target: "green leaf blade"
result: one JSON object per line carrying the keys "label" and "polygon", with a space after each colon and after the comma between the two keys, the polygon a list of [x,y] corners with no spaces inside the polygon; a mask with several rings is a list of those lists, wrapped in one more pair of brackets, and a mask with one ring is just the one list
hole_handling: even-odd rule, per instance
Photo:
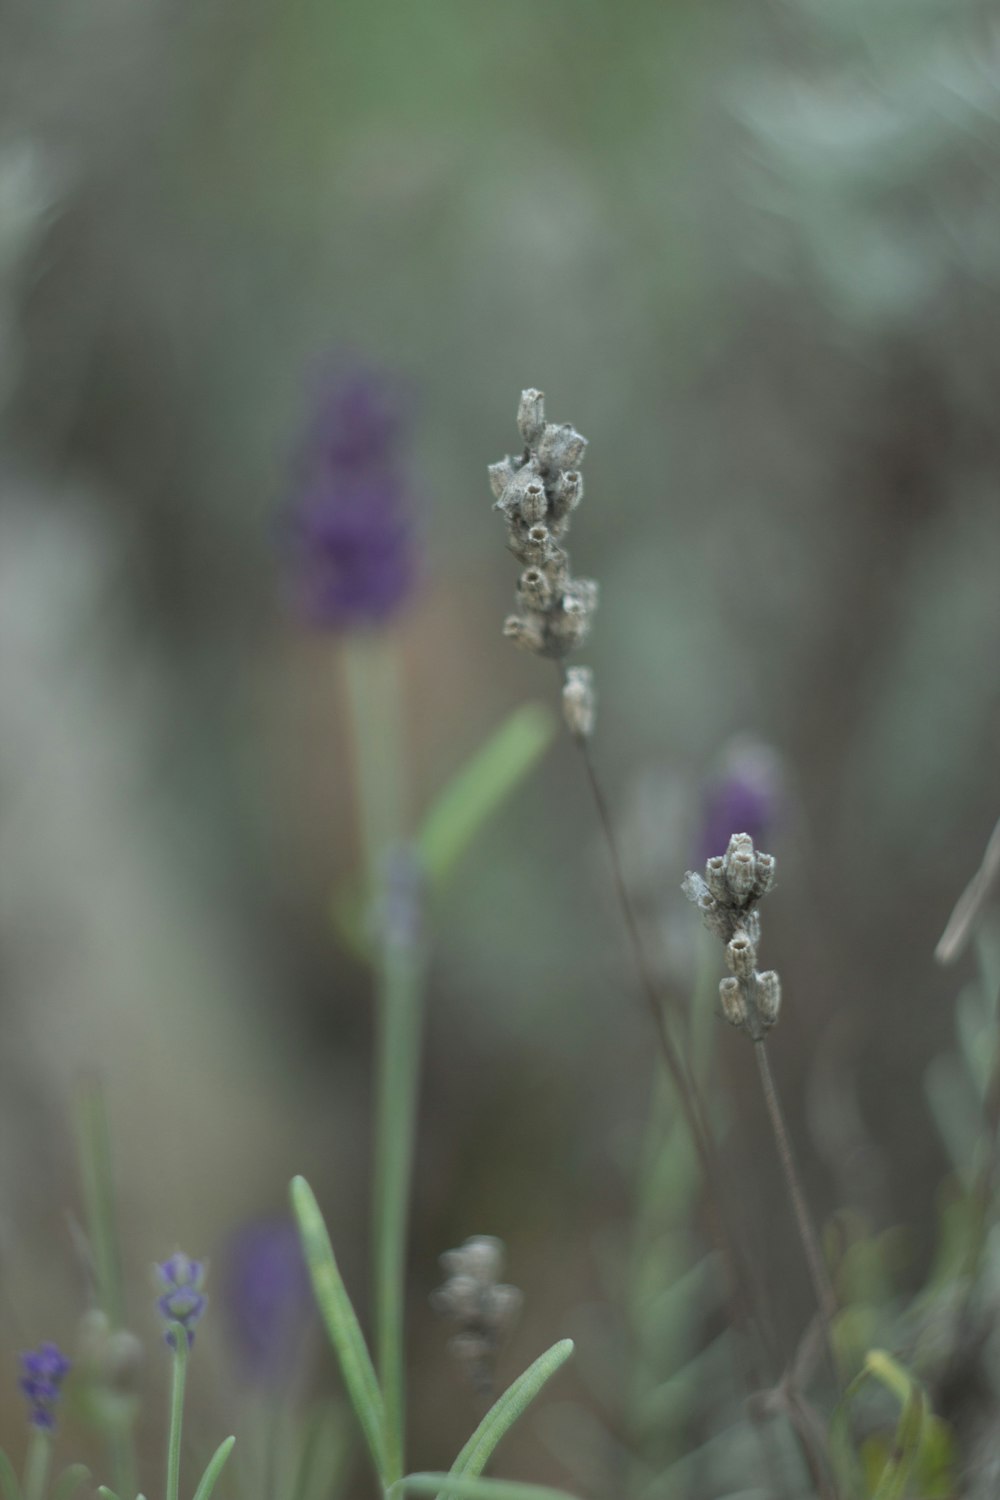
{"label": "green leaf blade", "polygon": [[194,1500],[209,1500],[220,1475],[235,1444],[235,1436],[230,1436],[220,1444],[207,1466],[195,1492]]}
{"label": "green leaf blade", "polygon": [[366,1343],[335,1259],[326,1226],[314,1195],[305,1179],[299,1176],[293,1179],[290,1190],[292,1206],[298,1225],[315,1295],[343,1375],[345,1386],[368,1446],[377,1473],[384,1485],[386,1472],[385,1418],[382,1397]]}
{"label": "green leaf blade", "polygon": [[441,1492],[443,1485],[450,1500],[575,1500],[568,1492],[548,1487],[504,1480],[452,1475],[444,1473],[416,1473],[404,1477],[389,1488],[388,1495],[395,1498],[406,1494],[433,1496]]}
{"label": "green leaf blade", "polygon": [[450,1472],[454,1476],[474,1477],[481,1474],[500,1441],[523,1413],[548,1381],[573,1353],[574,1345],[572,1339],[565,1339],[555,1344],[522,1373],[495,1402],[459,1454]]}

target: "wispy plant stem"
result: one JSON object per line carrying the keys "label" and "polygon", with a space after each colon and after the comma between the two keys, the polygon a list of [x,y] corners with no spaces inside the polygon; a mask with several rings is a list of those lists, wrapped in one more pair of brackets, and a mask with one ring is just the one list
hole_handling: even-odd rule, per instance
{"label": "wispy plant stem", "polygon": [[32,1433],[25,1465],[23,1492],[23,1500],[43,1500],[47,1482],[51,1458],[52,1444],[49,1432],[35,1428]]}
{"label": "wispy plant stem", "polygon": [[186,1329],[175,1323],[172,1327],[173,1344],[173,1365],[165,1495],[165,1500],[178,1500],[184,1399],[188,1350],[188,1335]]}
{"label": "wispy plant stem", "polygon": [[821,1317],[828,1351],[834,1374],[839,1379],[839,1365],[832,1335],[832,1323],[837,1311],[837,1301],[828,1273],[817,1234],[799,1178],[788,1130],[768,1058],[764,1040],[762,1036],[754,1038],[754,1049],[760,1074],[764,1097],[789,1197]]}
{"label": "wispy plant stem", "polygon": [[383,930],[386,914],[378,909],[384,900],[387,860],[404,838],[404,818],[398,675],[391,640],[383,634],[352,638],[344,648],[369,915],[378,929],[373,954],[377,991],[376,1092],[373,1229],[376,1365],[385,1409],[387,1484],[402,1477],[405,1442],[404,1364],[404,1288],[409,1192],[419,1072],[422,1013],[423,965],[416,943],[388,940]]}

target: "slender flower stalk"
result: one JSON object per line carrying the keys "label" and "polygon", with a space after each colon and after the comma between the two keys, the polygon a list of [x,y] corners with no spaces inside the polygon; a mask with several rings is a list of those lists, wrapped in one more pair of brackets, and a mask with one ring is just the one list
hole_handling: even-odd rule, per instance
{"label": "slender flower stalk", "polygon": [[420,1065],[424,966],[419,927],[419,877],[401,842],[404,814],[398,679],[392,641],[383,636],[356,636],[345,642],[345,677],[350,712],[366,887],[369,893],[377,994],[376,1069],[376,1109],[373,1222],[376,1364],[385,1405],[389,1483],[402,1477],[405,1440],[405,1341],[404,1288],[410,1181]]}
{"label": "slender flower stalk", "polygon": [[36,1426],[33,1431],[25,1463],[23,1490],[23,1500],[44,1500],[51,1463],[52,1449],[51,1430]]}
{"label": "slender flower stalk", "polygon": [[178,1500],[184,1400],[189,1346],[186,1331],[181,1324],[174,1324],[171,1330],[172,1338],[173,1361],[165,1493],[165,1500]]}

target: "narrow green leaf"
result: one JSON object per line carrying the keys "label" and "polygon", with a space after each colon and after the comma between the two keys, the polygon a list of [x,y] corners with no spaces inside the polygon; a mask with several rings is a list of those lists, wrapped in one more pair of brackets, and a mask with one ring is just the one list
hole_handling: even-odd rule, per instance
{"label": "narrow green leaf", "polygon": [[52,1500],[70,1500],[78,1488],[82,1485],[89,1482],[91,1478],[90,1472],[84,1464],[72,1464],[61,1475],[53,1487]]}
{"label": "narrow green leaf", "polygon": [[298,1175],[291,1183],[291,1202],[298,1223],[316,1297],[344,1378],[345,1386],[368,1445],[378,1475],[384,1484],[386,1471],[385,1421],[382,1397],[362,1331],[338,1269],[326,1227],[314,1195],[306,1180]]}
{"label": "narrow green leaf", "polygon": [[444,1473],[416,1473],[404,1477],[389,1488],[388,1495],[401,1497],[406,1494],[435,1496],[445,1486],[449,1500],[574,1500],[567,1492],[546,1487],[505,1480],[451,1475]]}
{"label": "narrow green leaf", "polygon": [[206,1468],[202,1478],[195,1492],[194,1500],[209,1500],[218,1479],[236,1441],[234,1436],[230,1436],[221,1443]]}
{"label": "narrow green leaf", "polygon": [[557,726],[553,714],[541,704],[529,703],[515,710],[447,784],[424,819],[417,836],[417,848],[431,882],[436,886],[445,880],[478,832],[533,768],[552,741]]}
{"label": "narrow green leaf", "polygon": [[12,1464],[4,1451],[0,1448],[0,1488],[3,1492],[4,1500],[20,1500],[20,1486]]}
{"label": "narrow green leaf", "polygon": [[474,1477],[481,1474],[499,1442],[548,1381],[573,1353],[573,1340],[565,1339],[554,1345],[517,1378],[491,1407],[456,1459],[451,1470],[452,1475]]}
{"label": "narrow green leaf", "polygon": [[108,1487],[103,1485],[98,1485],[98,1494],[102,1500],[120,1500],[115,1492]]}

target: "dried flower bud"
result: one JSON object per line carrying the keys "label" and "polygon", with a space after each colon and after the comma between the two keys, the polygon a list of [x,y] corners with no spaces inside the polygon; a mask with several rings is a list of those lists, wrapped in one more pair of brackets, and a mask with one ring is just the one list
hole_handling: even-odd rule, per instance
{"label": "dried flower bud", "polygon": [[748,1018],[746,1005],[739,980],[732,976],[720,980],[719,993],[724,1016],[730,1024],[739,1027],[744,1026]]}
{"label": "dried flower bud", "polygon": [[484,1283],[495,1282],[503,1267],[504,1253],[503,1242],[494,1236],[479,1235],[470,1237],[458,1248],[444,1252],[440,1258],[441,1267],[449,1276],[460,1275],[471,1276]]}
{"label": "dried flower bud", "polygon": [[545,611],[552,597],[551,583],[545,573],[538,566],[532,566],[521,574],[518,585],[519,592],[523,601],[529,609]]}
{"label": "dried flower bud", "polygon": [[585,667],[570,667],[567,671],[562,694],[564,717],[571,734],[578,739],[588,739],[593,733],[596,714],[596,699],[592,669]]}
{"label": "dried flower bud", "polygon": [[562,516],[576,508],[583,496],[583,482],[581,473],[576,469],[560,471],[552,487],[552,502],[557,515]]}
{"label": "dried flower bud", "polygon": [[772,855],[757,851],[755,858],[755,873],[754,894],[756,898],[768,893],[773,887],[775,879],[775,860]]}
{"label": "dried flower bud", "polygon": [[543,633],[537,620],[511,614],[505,621],[503,627],[503,635],[509,639],[520,649],[536,653],[543,653],[545,644]]}
{"label": "dried flower bud", "polygon": [[766,1028],[773,1026],[778,1018],[781,1002],[781,988],[779,976],[775,971],[769,970],[758,974],[756,978],[756,1004],[761,1021]]}
{"label": "dried flower bud", "polygon": [[725,873],[725,861],[723,856],[713,856],[707,860],[705,870],[705,881],[710,892],[717,901],[726,902],[730,895]]}
{"label": "dried flower bud", "polygon": [[552,611],[547,620],[548,629],[546,644],[549,654],[561,656],[582,643],[588,633],[590,613],[583,601],[573,593],[568,592],[563,596],[560,606]]}
{"label": "dried flower bud", "polygon": [[546,472],[566,471],[576,469],[582,461],[587,444],[586,440],[568,424],[546,424],[537,445],[538,460]]}
{"label": "dried flower bud", "polygon": [[756,962],[756,949],[745,930],[739,929],[727,945],[726,952],[727,961],[734,974],[741,978],[749,978],[753,973]]}
{"label": "dried flower bud", "polygon": [[725,859],[726,876],[731,894],[735,901],[741,903],[749,897],[753,889],[756,876],[755,860],[752,842],[748,835],[733,835]]}
{"label": "dried flower bud", "polygon": [[544,519],[547,508],[547,500],[541,476],[535,463],[530,461],[516,470],[494,507],[503,511],[510,517],[519,516],[528,524]]}
{"label": "dried flower bud", "polygon": [[522,392],[517,415],[517,425],[525,444],[530,448],[535,447],[542,435],[545,426],[544,411],[544,394],[536,389],[527,389]]}
{"label": "dried flower bud", "polygon": [[502,501],[504,493],[511,482],[516,471],[509,455],[499,462],[489,465],[488,470],[490,484],[494,497],[498,502]]}

